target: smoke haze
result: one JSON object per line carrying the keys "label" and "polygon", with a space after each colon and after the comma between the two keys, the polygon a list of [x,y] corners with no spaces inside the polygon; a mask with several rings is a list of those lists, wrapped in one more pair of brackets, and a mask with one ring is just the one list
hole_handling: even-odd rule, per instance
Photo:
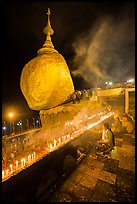
{"label": "smoke haze", "polygon": [[95,87],[96,83],[102,81],[111,80],[115,82],[128,80],[125,78],[129,74],[128,72],[132,69],[134,73],[135,65],[135,37],[134,18],[130,17],[122,17],[122,14],[120,19],[115,19],[110,16],[99,17],[93,26],[87,33],[82,33],[75,41],[72,45],[75,52],[74,63],[76,67],[76,70],[72,72],[72,75],[76,77],[76,76],[81,75],[85,80],[87,82],[92,86],[90,87]]}

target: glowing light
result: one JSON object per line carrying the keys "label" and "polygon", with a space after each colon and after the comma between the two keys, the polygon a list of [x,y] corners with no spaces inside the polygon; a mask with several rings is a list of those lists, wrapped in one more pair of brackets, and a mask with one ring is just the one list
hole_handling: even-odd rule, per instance
{"label": "glowing light", "polygon": [[13,168],[12,170],[12,164],[10,164],[10,169],[12,173]]}
{"label": "glowing light", "polygon": [[9,117],[13,117],[13,113],[9,113]]}
{"label": "glowing light", "polygon": [[134,82],[134,79],[130,79],[128,80],[126,81],[130,83]]}
{"label": "glowing light", "polygon": [[28,163],[30,161],[31,157],[31,155],[28,155]]}
{"label": "glowing light", "polygon": [[50,144],[50,148],[52,151],[53,146],[52,148],[52,144]]}
{"label": "glowing light", "polygon": [[61,138],[58,139],[59,145],[61,142]]}
{"label": "glowing light", "polygon": [[9,171],[9,169],[6,170],[6,175],[8,175]]}
{"label": "glowing light", "polygon": [[16,160],[15,164],[16,162],[16,168],[18,168],[18,161]]}
{"label": "glowing light", "polygon": [[23,160],[25,166],[26,161],[24,157]]}
{"label": "glowing light", "polygon": [[21,159],[21,165],[24,166],[24,159]]}
{"label": "glowing light", "polygon": [[106,85],[112,85],[114,83],[110,81],[109,82],[105,82]]}
{"label": "glowing light", "polygon": [[21,121],[17,122],[17,126],[21,126],[23,124],[20,122]]}
{"label": "glowing light", "polygon": [[68,134],[67,137],[68,138],[71,136]]}
{"label": "glowing light", "polygon": [[113,83],[114,82],[109,82],[109,85],[112,85]]}
{"label": "glowing light", "polygon": [[2,177],[4,177],[4,169],[2,172]]}
{"label": "glowing light", "polygon": [[56,147],[56,139],[54,139],[54,147]]}
{"label": "glowing light", "polygon": [[6,130],[6,126],[5,127],[4,125],[3,130]]}

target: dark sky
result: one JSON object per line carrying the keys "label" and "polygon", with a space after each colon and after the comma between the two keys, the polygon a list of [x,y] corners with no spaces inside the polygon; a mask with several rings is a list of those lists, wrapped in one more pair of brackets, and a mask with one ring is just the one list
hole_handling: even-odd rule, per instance
{"label": "dark sky", "polygon": [[52,41],[56,50],[63,55],[70,69],[74,84],[76,89],[86,89],[94,87],[95,83],[95,77],[99,81],[106,80],[119,81],[123,81],[135,76],[135,18],[134,3],[128,2],[113,3],[109,1],[105,3],[97,2],[49,2],[34,2],[4,3],[3,8],[4,36],[2,40],[3,45],[2,50],[3,55],[2,72],[2,102],[3,118],[6,112],[14,109],[22,116],[23,114],[38,113],[35,111],[31,111],[20,89],[20,78],[22,69],[28,61],[36,57],[38,49],[41,48],[45,40],[43,29],[47,23],[47,12],[48,6],[51,10],[51,25],[54,30],[54,34],[52,37]]}

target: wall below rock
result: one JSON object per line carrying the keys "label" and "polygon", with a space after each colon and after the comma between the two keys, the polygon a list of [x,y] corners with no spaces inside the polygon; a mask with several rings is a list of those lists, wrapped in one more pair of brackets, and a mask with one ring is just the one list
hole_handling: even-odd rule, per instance
{"label": "wall below rock", "polygon": [[65,123],[73,121],[73,122],[77,122],[79,120],[83,119],[83,117],[102,111],[104,108],[100,102],[87,100],[83,100],[78,103],[73,104],[72,102],[70,103],[64,104],[51,109],[45,110],[41,110],[39,114],[40,114],[41,124],[42,122],[42,127],[49,128],[47,129],[54,128],[63,128],[65,124]]}

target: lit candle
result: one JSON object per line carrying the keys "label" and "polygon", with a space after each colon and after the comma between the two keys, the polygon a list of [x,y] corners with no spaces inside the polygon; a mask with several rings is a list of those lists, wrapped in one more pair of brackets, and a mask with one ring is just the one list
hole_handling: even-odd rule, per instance
{"label": "lit candle", "polygon": [[16,161],[16,168],[18,168],[18,161]]}
{"label": "lit candle", "polygon": [[50,144],[50,149],[52,149],[52,144]]}
{"label": "lit candle", "polygon": [[33,153],[31,156],[32,160],[34,157]]}
{"label": "lit candle", "polygon": [[28,156],[28,161],[30,161],[31,157],[31,155]]}
{"label": "lit candle", "polygon": [[56,139],[54,139],[54,147],[56,147]]}
{"label": "lit candle", "polygon": [[60,145],[61,139],[60,137],[58,140]]}
{"label": "lit candle", "polygon": [[6,175],[8,175],[9,171],[9,169],[6,170]]}
{"label": "lit candle", "polygon": [[21,163],[23,167],[23,162],[24,164],[23,160],[24,159],[21,159]]}
{"label": "lit candle", "polygon": [[10,164],[10,169],[12,173],[13,168],[12,170],[12,164]]}
{"label": "lit candle", "polygon": [[28,163],[30,159],[30,154],[28,157]]}
{"label": "lit candle", "polygon": [[4,177],[4,169],[2,172],[2,177]]}

